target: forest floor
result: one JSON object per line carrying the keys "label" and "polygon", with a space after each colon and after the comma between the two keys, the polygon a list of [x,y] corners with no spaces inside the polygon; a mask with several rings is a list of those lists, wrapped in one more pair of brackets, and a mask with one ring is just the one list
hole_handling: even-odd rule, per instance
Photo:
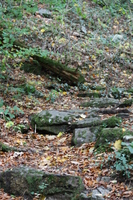
{"label": "forest floor", "polygon": [[[15,26],[19,26],[22,30],[27,26],[30,32],[17,38],[34,47],[50,51],[49,56],[54,59],[66,64],[70,67],[74,68],[78,68],[85,78],[84,88],[79,86],[70,86],[59,78],[46,74],[40,75],[36,75],[32,73],[26,73],[20,69],[20,59],[10,60],[11,67],[6,71],[2,72],[2,78],[0,78],[0,95],[4,102],[2,109],[8,109],[7,113],[14,113],[13,107],[16,106],[22,110],[23,114],[16,113],[16,117],[7,121],[5,117],[0,119],[0,141],[7,145],[28,150],[24,152],[0,152],[0,170],[2,171],[19,166],[29,166],[34,168],[43,170],[50,173],[76,175],[82,177],[87,190],[91,189],[103,184],[103,182],[99,183],[97,181],[98,176],[111,176],[112,172],[111,166],[101,168],[104,161],[107,160],[111,153],[106,152],[99,154],[94,154],[90,149],[94,146],[94,142],[80,147],[71,146],[71,142],[72,134],[63,134],[61,137],[37,134],[30,126],[28,133],[22,134],[19,130],[19,124],[30,124],[29,117],[32,113],[37,113],[43,110],[59,110],[86,109],[80,106],[84,98],[78,97],[78,93],[83,90],[87,90],[90,86],[100,86],[105,88],[104,95],[112,96],[112,91],[118,91],[120,100],[133,98],[133,93],[123,95],[122,91],[133,88],[133,44],[132,25],[133,14],[129,16],[126,9],[120,10],[114,10],[105,9],[89,1],[84,1],[81,6],[82,14],[75,3],[73,10],[67,6],[53,11],[52,17],[46,18],[39,14],[24,13],[23,21],[14,19]],[[113,181],[109,183],[112,192],[104,199],[133,199],[133,181],[132,177],[128,178],[120,179],[116,176]],[[123,120],[121,127],[133,131],[133,105],[129,108],[132,113],[131,118],[127,118]],[[23,197],[16,197],[8,194],[1,190],[0,195],[0,199],[23,199]],[[40,98],[36,97],[33,92],[34,89],[39,91],[43,96]],[[50,10],[50,7],[45,4],[38,4],[38,8],[43,8]],[[101,115],[101,118],[107,118],[113,115]],[[26,85],[26,92],[19,85]],[[9,121],[13,123],[11,127]]]}

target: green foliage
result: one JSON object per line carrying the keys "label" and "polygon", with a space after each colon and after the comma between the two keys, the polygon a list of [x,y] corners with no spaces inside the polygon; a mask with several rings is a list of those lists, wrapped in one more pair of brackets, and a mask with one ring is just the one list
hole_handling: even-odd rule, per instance
{"label": "green foliage", "polygon": [[[70,86],[66,83],[63,84],[63,82],[60,86],[60,89],[64,91],[68,91],[70,88]],[[58,88],[57,87],[57,89],[58,89]]]}
{"label": "green foliage", "polygon": [[88,87],[90,86],[88,86],[84,84],[79,83],[78,86],[79,90],[81,91],[85,91],[90,88]]}
{"label": "green foliage", "polygon": [[25,93],[28,95],[29,93],[29,95],[33,93],[35,93],[35,86],[27,84],[25,84],[24,89]]}
{"label": "green foliage", "polygon": [[85,10],[85,3],[84,1],[82,6],[82,4],[79,4],[75,3],[74,5],[76,12],[77,15],[83,19],[86,19],[87,17],[87,15],[84,10]]}
{"label": "green foliage", "polygon": [[[125,176],[129,178],[130,176],[130,170],[132,170],[133,168],[133,164],[129,162],[131,162],[133,158],[133,142],[127,145],[120,150],[118,151],[116,151],[108,157],[107,163],[121,176]],[[126,143],[122,142],[122,146],[123,145],[125,146]]]}
{"label": "green foliage", "polygon": [[55,90],[51,90],[51,93],[50,91],[48,98],[47,96],[46,100],[52,102],[50,103],[54,103],[57,98],[59,94],[60,93]]}
{"label": "green foliage", "polygon": [[4,107],[4,103],[1,99],[0,104],[0,115],[7,121],[9,121],[14,118],[18,115],[20,114],[24,114],[24,112],[16,106],[15,105],[12,109],[10,106]]}
{"label": "green foliage", "polygon": [[13,129],[17,132],[21,132],[25,127],[26,126],[22,124],[18,124],[18,125],[13,127]]}
{"label": "green foliage", "polygon": [[48,3],[51,9],[56,11],[60,11],[66,7],[67,1],[68,0],[49,0],[51,1],[47,0],[40,0],[40,3],[44,3],[44,1],[47,5]]}
{"label": "green foliage", "polygon": [[124,151],[126,152],[127,151],[128,152],[129,150],[130,154],[132,154],[133,156],[133,142],[130,143],[130,144],[123,142],[122,143],[123,147],[124,145]]}
{"label": "green foliage", "polygon": [[[8,59],[24,58],[24,59],[30,56],[37,55],[37,54],[41,56],[46,56],[46,51],[42,51],[38,48],[23,47],[23,45],[21,44],[17,44],[17,38],[25,37],[25,35],[27,35],[31,34],[31,30],[27,27],[23,27],[23,25],[21,21],[20,21],[23,17],[23,13],[29,13],[29,12],[33,14],[38,10],[37,3],[36,1],[36,3],[32,0],[21,2],[23,1],[17,0],[19,1],[11,0],[13,1],[5,0],[0,4],[0,8],[1,22],[0,29],[1,27],[0,36],[0,54],[2,54],[2,62],[0,66],[1,71],[6,70],[8,63]],[[14,45],[16,45],[20,46],[19,49],[14,49]],[[4,78],[4,76],[0,74],[0,78]]]}
{"label": "green foliage", "polygon": [[105,6],[106,4],[104,0],[93,0],[93,2],[101,6]]}
{"label": "green foliage", "polygon": [[30,0],[26,1],[23,3],[22,2],[24,1],[18,0],[19,1],[11,0],[13,1],[7,0],[5,0],[4,3],[1,4],[1,5],[3,9],[3,13],[7,16],[13,18],[22,19],[23,15],[23,11],[30,12],[30,13],[34,13],[36,12],[38,8],[37,7],[37,3],[34,2],[34,0]]}
{"label": "green foliage", "polygon": [[[5,76],[2,74],[0,74],[0,79],[5,79]],[[1,68],[1,67],[0,66],[0,68]]]}
{"label": "green foliage", "polygon": [[4,104],[4,103],[3,99],[0,99],[0,109]]}
{"label": "green foliage", "polygon": [[44,95],[44,94],[37,90],[36,89],[34,85],[31,85],[27,83],[26,83],[24,84],[23,84],[17,87],[11,86],[8,87],[4,93],[5,94],[12,93],[13,97],[13,99],[22,99],[23,95],[26,95],[35,96],[39,98],[43,97]]}
{"label": "green foliage", "polygon": [[113,87],[115,88],[111,88],[110,92],[114,97],[116,99],[120,99],[125,89],[123,88],[119,88]]}
{"label": "green foliage", "polygon": [[125,15],[129,12],[129,5],[132,9],[132,2],[133,4],[132,0],[128,1],[130,0],[93,0],[93,2],[99,5],[105,9],[109,9],[108,10],[112,15],[113,16],[117,15],[119,13]]}
{"label": "green foliage", "polygon": [[43,183],[40,185],[39,186],[40,192],[43,193],[44,189],[46,189],[49,184]]}
{"label": "green foliage", "polygon": [[6,124],[6,128],[10,129],[13,125],[14,127],[14,123],[12,121],[8,121]]}

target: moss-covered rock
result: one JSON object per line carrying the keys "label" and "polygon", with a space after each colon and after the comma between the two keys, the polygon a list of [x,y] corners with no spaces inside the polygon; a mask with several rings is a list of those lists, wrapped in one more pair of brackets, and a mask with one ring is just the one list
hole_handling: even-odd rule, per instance
{"label": "moss-covered rock", "polygon": [[91,131],[89,127],[87,128],[79,128],[74,130],[72,140],[72,145],[79,146],[84,143],[87,143],[94,142],[96,138],[95,134],[92,132]]}
{"label": "moss-covered rock", "polygon": [[119,117],[111,116],[113,117],[111,117],[107,119],[102,121],[103,128],[104,127],[108,127],[112,128],[116,126],[119,126],[122,121],[123,120]]}
{"label": "moss-covered rock", "polygon": [[81,104],[81,107],[97,107],[101,108],[110,106],[114,105],[118,105],[119,104],[119,100],[111,98],[102,98],[98,99],[100,98],[96,98],[93,100],[88,101],[90,102],[85,102]]}
{"label": "moss-covered rock", "polygon": [[127,107],[132,105],[133,101],[133,99],[127,99],[118,106],[120,107]]}
{"label": "moss-covered rock", "polygon": [[103,95],[101,93],[95,92],[83,92],[85,93],[81,92],[83,93],[80,92],[78,95],[78,97],[88,97],[99,98]]}
{"label": "moss-covered rock", "polygon": [[[88,118],[86,115],[86,118],[81,120],[80,114],[84,111],[80,112],[82,110],[76,111],[64,111],[50,110],[48,111],[43,111],[37,114],[33,114],[30,118],[31,122],[31,126],[33,127],[33,130],[36,126],[36,130],[42,134],[57,134],[60,132],[71,132],[76,128],[82,128],[94,126],[99,125],[102,123],[99,117],[94,116],[90,116],[88,111]],[[76,119],[78,120],[75,120]]]}
{"label": "moss-covered rock", "polygon": [[97,140],[95,144],[95,148],[98,148],[98,150],[103,151],[111,149],[112,146],[110,145],[113,143],[117,140],[124,140],[124,136],[126,135],[127,137],[127,135],[131,136],[132,135],[133,137],[133,132],[127,130],[125,131],[124,132],[122,128],[104,128],[98,133],[97,134]]}
{"label": "moss-covered rock", "polygon": [[76,199],[77,196],[80,196],[80,193],[84,190],[84,186],[81,178],[80,177],[70,176],[61,175],[47,174],[45,172],[26,167],[16,168],[3,172],[0,173],[0,187],[4,189],[4,191],[14,195],[21,196],[25,197],[23,198],[26,199],[33,199],[33,198],[32,194],[37,193],[42,195],[46,197],[51,197],[52,199],[59,200],[66,199],[64,200],[69,200]]}

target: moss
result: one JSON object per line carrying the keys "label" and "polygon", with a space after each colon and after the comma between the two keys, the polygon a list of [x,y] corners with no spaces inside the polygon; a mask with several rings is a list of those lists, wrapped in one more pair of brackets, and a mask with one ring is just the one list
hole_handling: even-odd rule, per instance
{"label": "moss", "polygon": [[61,192],[61,193],[64,192],[68,192],[73,193],[73,186],[71,189],[69,183],[67,186],[67,180],[70,180],[68,179],[70,178],[65,176],[60,179],[59,180],[58,176],[53,175],[49,175],[45,177],[44,175],[45,182],[45,185],[47,185],[47,188],[44,188],[44,193],[47,194],[53,194]]}
{"label": "moss", "polygon": [[21,69],[22,70],[23,70],[28,73],[33,73],[37,75],[41,75],[42,68],[38,61],[34,60],[33,61],[32,63],[31,63],[27,61],[26,62],[22,64]]}
{"label": "moss", "polygon": [[[13,193],[15,195],[21,195],[21,193],[23,193],[25,198],[26,196],[28,199],[32,199],[31,193],[32,194],[37,193],[46,197],[47,198],[51,198],[57,195],[58,197],[62,196],[66,199],[71,199],[82,191],[83,191],[84,187],[82,180],[80,177],[56,175],[52,174],[46,174],[45,172],[33,169],[34,168],[21,167],[23,168],[15,168],[2,173],[2,177],[1,181],[2,189],[3,187],[6,191],[9,189],[11,190],[7,192]],[[71,197],[69,198],[65,198],[66,196]]]}
{"label": "moss", "polygon": [[122,103],[122,104],[126,106],[131,106],[133,102],[133,99],[128,99],[126,100]]}
{"label": "moss", "polygon": [[72,142],[73,140],[72,145],[77,145],[77,139],[75,138],[76,139],[72,140]]}
{"label": "moss", "polygon": [[115,105],[119,103],[119,101],[114,99],[108,98],[104,98],[98,99],[100,98],[95,98],[95,100],[90,100],[89,102],[85,102],[81,103],[81,106],[84,107],[100,107],[98,108],[107,107],[113,105]]}
{"label": "moss", "polygon": [[49,125],[53,123],[53,119],[51,118],[49,118],[53,115],[51,114],[47,111],[45,115],[44,115],[42,119],[42,116],[40,121],[40,118],[39,118],[37,123],[39,127],[40,126],[43,124],[40,124],[39,126],[39,121],[41,123],[42,121],[44,125],[44,123]]}
{"label": "moss", "polygon": [[37,177],[36,173],[35,175],[31,175],[29,171],[29,175],[26,176],[27,184],[28,182],[30,192],[36,192],[37,188],[38,188],[38,184],[42,181],[42,177]]}
{"label": "moss", "polygon": [[58,123],[62,122],[61,121],[59,117],[60,116],[56,116],[55,118],[55,122]]}
{"label": "moss", "polygon": [[33,128],[35,125],[36,123],[38,127],[42,127],[40,126],[44,125],[45,122],[46,125],[50,125],[53,124],[53,119],[51,118],[49,118],[53,115],[51,114],[47,111],[45,115],[43,117],[40,113],[40,115],[36,115],[36,114],[32,116],[31,117],[31,124]]}
{"label": "moss", "polygon": [[82,131],[84,132],[80,133],[80,137],[81,136],[84,138],[86,138],[86,131]]}
{"label": "moss", "polygon": [[117,140],[122,140],[125,135],[133,135],[133,132],[129,131],[125,131],[123,132],[122,128],[105,128],[101,129],[101,130],[99,134],[97,134],[97,140],[95,144],[95,149],[96,147],[98,151],[105,151],[105,150],[107,151],[112,150],[110,143],[114,143]]}
{"label": "moss", "polygon": [[77,200],[80,199],[78,200],[82,199],[81,196],[81,191],[84,191],[82,179],[80,177],[79,182],[79,187],[76,191],[73,198],[71,199],[73,200]]}
{"label": "moss", "polygon": [[4,152],[7,152],[12,150],[12,148],[0,142],[0,150]]}
{"label": "moss", "polygon": [[112,127],[112,128],[116,126],[119,126],[122,121],[122,119],[118,117],[113,116],[113,117],[108,118],[108,119],[103,121],[102,125],[105,127]]}
{"label": "moss", "polygon": [[[40,65],[41,62],[43,66],[44,65],[47,65],[51,67],[52,68],[57,68],[57,72],[58,71],[62,72],[63,70],[69,73],[70,73],[70,80],[73,80],[74,75],[76,74],[75,69],[71,68],[70,68],[67,66],[63,64],[58,61],[53,60],[47,57],[46,59],[46,57],[34,56],[34,59],[38,61]],[[85,80],[83,76],[79,73],[77,71],[78,81],[79,83],[83,83]],[[54,71],[55,73],[55,70]]]}
{"label": "moss", "polygon": [[105,88],[101,86],[91,86],[89,87],[93,90],[99,90],[97,91],[101,90],[105,90]]}
{"label": "moss", "polygon": [[127,92],[132,93],[133,93],[133,88],[129,88],[127,91]]}
{"label": "moss", "polygon": [[65,116],[64,119],[67,123],[69,120],[69,116]]}
{"label": "moss", "polygon": [[103,95],[101,93],[93,92],[88,92],[86,93],[79,93],[78,96],[81,97],[90,97],[99,98]]}

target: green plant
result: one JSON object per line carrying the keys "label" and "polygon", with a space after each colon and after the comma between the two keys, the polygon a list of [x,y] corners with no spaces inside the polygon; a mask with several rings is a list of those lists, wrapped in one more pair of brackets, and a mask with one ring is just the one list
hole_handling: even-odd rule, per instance
{"label": "green plant", "polygon": [[[24,28],[20,21],[23,17],[23,13],[34,13],[38,10],[36,2],[32,0],[21,2],[23,1],[19,1],[11,0],[13,1],[5,0],[0,5],[0,12],[1,20],[0,29],[1,27],[0,36],[0,54],[2,54],[2,61],[0,67],[0,69],[5,70],[7,70],[8,62],[9,59],[24,58],[37,54],[42,56],[46,56],[46,52],[42,51],[38,48],[31,48],[27,46],[25,47],[17,41],[16,37],[17,38],[21,38],[26,36],[24,35],[28,35],[31,34],[30,29],[28,26]],[[20,45],[19,49],[14,49],[14,45]],[[1,74],[0,72],[0,78],[4,78]]]}
{"label": "green plant", "polygon": [[16,106],[15,105],[12,109],[10,106],[4,107],[4,103],[1,99],[0,106],[0,116],[1,114],[3,118],[7,121],[9,121],[14,118],[18,115],[20,114],[24,114],[24,112]]}
{"label": "green plant", "polygon": [[24,89],[25,93],[27,94],[31,94],[35,93],[35,87],[33,85],[25,84]]}
{"label": "green plant", "polygon": [[112,127],[112,128],[116,126],[120,126],[120,125],[122,121],[123,120],[119,117],[111,116],[113,117],[108,118],[108,119],[103,121],[102,125],[104,128],[107,127]]}
{"label": "green plant", "polygon": [[78,15],[79,16],[84,19],[88,18],[87,17],[86,13],[84,11],[85,7],[85,3],[84,1],[84,5],[76,4],[78,3],[74,4],[74,5],[76,12]]}
{"label": "green plant", "polygon": [[51,90],[51,92],[50,92],[48,97],[46,99],[47,101],[51,101],[51,103],[54,103],[59,94],[60,93],[55,90]]}
{"label": "green plant", "polygon": [[40,184],[42,185],[39,185],[40,192],[44,192],[42,191],[47,188],[48,184],[44,183]]}
{"label": "green plant", "polygon": [[124,146],[121,150],[117,151],[116,151],[108,157],[107,163],[110,164],[111,164],[111,168],[113,168],[119,175],[128,177],[129,179],[130,175],[130,170],[132,170],[133,168],[133,164],[131,162],[133,158],[133,142],[129,144],[127,144],[123,142],[122,141],[122,145],[124,145]]}
{"label": "green plant", "polygon": [[125,148],[124,149],[125,152],[129,152],[131,156],[132,155],[133,157],[133,142],[132,142],[129,144],[124,142],[123,141],[121,145]]}
{"label": "green plant", "polygon": [[3,99],[0,99],[0,109],[4,104],[4,103]]}
{"label": "green plant", "polygon": [[19,125],[13,127],[14,130],[18,132],[22,132],[20,131],[25,128],[25,125],[21,124],[17,124]]}
{"label": "green plant", "polygon": [[114,97],[116,99],[120,99],[124,91],[124,89],[122,88],[118,88],[115,87],[111,88],[110,92]]}
{"label": "green plant", "polygon": [[6,124],[6,128],[10,129],[13,125],[14,127],[14,123],[12,121],[8,121]]}
{"label": "green plant", "polygon": [[[48,1],[50,0],[45,0],[45,2],[47,5],[48,3],[51,9],[57,11],[55,10],[62,11],[60,10],[65,9],[67,2],[66,0],[52,0]],[[40,2],[44,3],[44,0],[40,0]]]}

